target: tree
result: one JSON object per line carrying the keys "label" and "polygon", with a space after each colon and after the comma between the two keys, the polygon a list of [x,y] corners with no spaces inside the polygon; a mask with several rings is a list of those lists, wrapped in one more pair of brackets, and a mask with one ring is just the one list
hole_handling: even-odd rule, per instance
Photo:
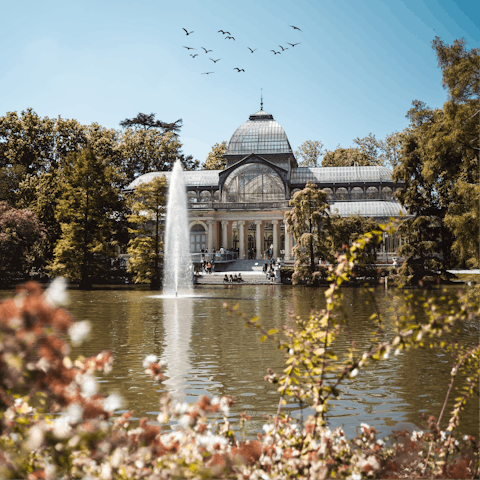
{"label": "tree", "polygon": [[183,122],[181,118],[176,121],[171,123],[165,122],[159,120],[155,120],[155,113],[148,114],[138,113],[137,116],[131,119],[126,119],[120,122],[120,126],[125,127],[130,127],[136,130],[141,129],[145,130],[152,129],[160,129],[164,133],[168,132],[179,133]]}
{"label": "tree", "polygon": [[379,142],[379,148],[380,152],[379,157],[381,159],[382,165],[387,166],[393,169],[399,164],[401,146],[407,132],[406,128],[403,132],[395,132],[389,135],[387,135],[385,139]]}
{"label": "tree", "polygon": [[227,150],[227,141],[223,141],[220,143],[216,143],[212,148],[208,155],[204,165],[204,170],[220,170],[225,169],[226,165],[226,161],[223,156]]}
{"label": "tree", "polygon": [[[379,229],[378,222],[371,218],[358,215],[350,215],[345,217],[335,214],[330,217],[329,229],[328,233],[329,237],[330,258],[335,258],[335,254],[344,251],[352,245],[359,237],[371,232]],[[364,249],[362,253],[362,263],[373,263],[375,259],[375,254],[379,246],[371,242]]]}
{"label": "tree", "polygon": [[89,146],[78,153],[74,152],[61,161],[60,172],[62,176],[63,190],[55,211],[55,216],[61,227],[61,236],[54,249],[54,259],[47,269],[51,274],[64,276],[70,279],[80,279],[80,288],[91,288],[92,278],[101,277],[105,270],[105,265],[115,254],[115,243],[112,238],[115,231],[115,215],[121,208],[118,189],[114,186],[117,181],[117,174],[109,159],[96,157]]}
{"label": "tree", "polygon": [[358,148],[351,148],[345,149],[338,146],[334,151],[326,151],[322,163],[322,167],[343,166],[353,166],[356,164],[360,166],[371,166],[376,164],[369,159],[367,155]]}
{"label": "tree", "polygon": [[54,149],[54,121],[46,117],[42,119],[30,108],[20,114],[16,112],[9,112],[4,116],[0,118],[0,200],[8,200],[13,206],[15,199],[15,193],[20,183],[26,175],[45,170],[48,166]]}
{"label": "tree", "polygon": [[288,229],[293,234],[296,244],[293,249],[295,260],[295,271],[292,277],[294,285],[304,280],[309,284],[317,283],[320,274],[316,269],[315,259],[330,260],[328,235],[329,225],[329,205],[327,201],[327,194],[311,182],[307,182],[304,189],[295,193],[289,203],[292,207],[292,211],[284,213]]}
{"label": "tree", "polygon": [[163,175],[154,178],[151,182],[139,185],[129,199],[128,203],[132,213],[128,215],[128,220],[132,227],[128,230],[132,236],[129,242],[127,253],[130,255],[128,267],[128,271],[133,273],[135,283],[150,283],[152,289],[157,289],[161,286],[162,270],[162,258],[163,244],[160,240],[162,236],[162,226],[166,209],[167,183],[166,179]]}
{"label": "tree", "polygon": [[181,144],[171,132],[164,134],[157,129],[141,129],[135,130],[127,126],[121,137],[120,148],[121,154],[124,160],[124,172],[128,183],[132,181],[137,177],[153,171],[168,171],[172,169],[175,161],[181,154]]}
{"label": "tree", "polygon": [[45,237],[44,228],[34,213],[28,210],[19,210],[12,207],[6,202],[0,201],[0,283],[7,282],[11,279],[20,277],[24,279],[28,276],[32,267],[36,266],[41,248],[41,244]]}
{"label": "tree", "polygon": [[315,167],[319,166],[319,157],[325,153],[322,142],[316,141],[307,140],[301,144],[299,148],[295,151],[295,155],[301,159],[299,166]]}
{"label": "tree", "polygon": [[394,180],[404,180],[405,188],[398,198],[416,216],[436,217],[439,221],[441,251],[443,262],[449,267],[458,263],[476,268],[479,264],[478,236],[479,228],[478,206],[480,201],[478,145],[479,141],[478,123],[480,84],[480,49],[466,50],[464,40],[456,40],[452,46],[445,45],[437,36],[432,44],[436,52],[443,77],[443,84],[448,93],[448,99],[442,109],[429,109],[424,102],[415,100],[407,116],[410,120],[410,126],[402,142],[400,164],[394,169]]}
{"label": "tree", "polygon": [[353,141],[358,147],[362,153],[367,158],[371,165],[383,165],[383,159],[380,153],[381,148],[381,144],[376,138],[374,134],[370,132],[366,137],[361,138],[357,137]]}

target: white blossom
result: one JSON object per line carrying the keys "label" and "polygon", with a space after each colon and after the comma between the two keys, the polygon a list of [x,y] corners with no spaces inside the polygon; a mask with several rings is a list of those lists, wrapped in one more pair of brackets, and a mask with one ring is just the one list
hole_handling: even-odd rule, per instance
{"label": "white blossom", "polygon": [[86,397],[92,396],[96,393],[98,389],[98,385],[94,377],[93,377],[89,375],[84,377],[81,383],[82,394]]}
{"label": "white blossom", "polygon": [[359,371],[357,370],[359,369],[355,368],[351,371],[350,376],[351,377],[353,378],[357,376]]}
{"label": "white blossom", "polygon": [[104,463],[103,463],[101,468],[100,477],[103,480],[110,480],[112,477],[112,468],[110,464],[111,463],[106,462]]}
{"label": "white blossom", "polygon": [[76,346],[81,344],[85,338],[90,334],[91,328],[90,322],[86,321],[80,321],[82,322],[77,322],[72,325],[69,329],[69,333],[72,343]]}
{"label": "white blossom", "polygon": [[122,405],[122,399],[118,394],[112,393],[114,394],[111,394],[105,399],[104,404],[104,409],[107,411],[114,412],[114,411],[119,409]]}
{"label": "white blossom", "polygon": [[148,368],[151,363],[156,363],[157,361],[157,356],[152,354],[146,356],[143,362],[143,366],[144,368]]}
{"label": "white blossom", "polygon": [[40,426],[36,425],[31,428],[29,432],[29,437],[27,443],[28,448],[31,450],[35,450],[39,448],[43,442],[44,438],[44,434],[43,430]]}
{"label": "white blossom", "polygon": [[53,429],[52,429],[55,436],[59,438],[66,438],[70,436],[72,432],[68,418],[64,416],[57,418],[53,421]]}
{"label": "white blossom", "polygon": [[422,431],[413,431],[411,436],[411,440],[414,441],[415,441],[421,438],[422,437],[424,432]]}
{"label": "white blossom", "polygon": [[60,305],[65,305],[67,302],[67,283],[66,279],[62,277],[58,277],[53,281],[44,294],[47,301],[49,303],[53,306]]}
{"label": "white blossom", "polygon": [[79,404],[73,403],[67,408],[65,416],[69,423],[78,423],[82,418],[83,413],[83,409]]}

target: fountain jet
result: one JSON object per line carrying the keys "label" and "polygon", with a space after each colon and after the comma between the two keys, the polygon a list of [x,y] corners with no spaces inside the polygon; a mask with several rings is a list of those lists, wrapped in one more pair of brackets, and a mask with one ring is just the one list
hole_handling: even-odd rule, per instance
{"label": "fountain jet", "polygon": [[180,290],[187,294],[192,292],[192,276],[189,268],[191,260],[190,249],[190,236],[188,224],[187,195],[183,175],[183,169],[180,161],[176,160],[169,183],[166,219],[165,246],[164,253],[164,293],[178,296],[178,291]]}

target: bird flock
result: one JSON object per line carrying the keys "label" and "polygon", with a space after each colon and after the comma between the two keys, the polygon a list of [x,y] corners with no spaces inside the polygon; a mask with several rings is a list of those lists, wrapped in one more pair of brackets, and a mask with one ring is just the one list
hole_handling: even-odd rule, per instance
{"label": "bird flock", "polygon": [[[288,49],[293,49],[295,46],[300,45],[301,42],[293,43],[285,42],[286,45],[290,45],[290,47],[279,45],[278,46],[282,50],[276,49],[271,49],[270,52],[273,52],[274,56],[284,54]],[[199,53],[189,53],[189,55],[193,60],[197,57],[207,55],[211,52],[215,52],[202,46],[199,48],[205,52]],[[228,31],[218,30],[217,33],[223,35],[224,40],[232,41],[236,41],[234,36]],[[207,58],[215,65],[222,59],[220,58],[216,59],[209,56]],[[187,49],[187,52],[198,50],[196,47],[188,46],[184,45],[183,48]],[[245,68],[236,67],[232,69],[239,73],[245,73]],[[183,28],[186,36],[188,37],[194,33],[194,31],[188,31],[187,29]],[[295,31],[303,32],[301,29],[293,25],[288,25]],[[259,49],[254,48],[247,47],[251,54],[253,54]],[[209,75],[215,73],[214,71],[206,71],[201,73],[203,75]]]}

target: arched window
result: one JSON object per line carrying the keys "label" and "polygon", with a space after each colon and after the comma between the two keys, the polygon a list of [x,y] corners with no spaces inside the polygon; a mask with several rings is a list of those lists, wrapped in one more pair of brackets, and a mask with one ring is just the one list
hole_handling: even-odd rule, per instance
{"label": "arched window", "polygon": [[285,198],[285,188],[281,177],[269,166],[257,163],[243,165],[236,169],[226,180],[222,191],[223,200],[227,202],[250,203],[270,202],[284,200]]}
{"label": "arched window", "polygon": [[197,203],[198,199],[197,197],[197,193],[194,191],[188,191],[187,198],[188,196],[188,202],[191,203]]}
{"label": "arched window", "polygon": [[372,187],[372,186],[367,188],[366,195],[367,199],[378,199],[378,190],[376,187]]}
{"label": "arched window", "polygon": [[382,190],[382,198],[385,200],[392,200],[393,196],[393,192],[391,188],[389,187],[383,187]]}
{"label": "arched window", "polygon": [[214,193],[214,194],[213,198],[214,202],[219,202],[220,200],[220,194],[219,190],[216,190]]}
{"label": "arched window", "polygon": [[347,200],[348,198],[348,191],[347,189],[343,187],[340,187],[336,189],[336,200]]}
{"label": "arched window", "polygon": [[200,202],[204,203],[206,202],[210,202],[211,200],[211,193],[208,191],[202,191],[200,194]]}
{"label": "arched window", "polygon": [[352,200],[362,200],[363,198],[363,189],[359,187],[354,187],[351,191],[351,196]]}
{"label": "arched window", "polygon": [[327,187],[328,188],[324,188],[321,190],[325,191],[326,194],[327,192],[327,200],[333,200],[333,193],[332,189]]}

